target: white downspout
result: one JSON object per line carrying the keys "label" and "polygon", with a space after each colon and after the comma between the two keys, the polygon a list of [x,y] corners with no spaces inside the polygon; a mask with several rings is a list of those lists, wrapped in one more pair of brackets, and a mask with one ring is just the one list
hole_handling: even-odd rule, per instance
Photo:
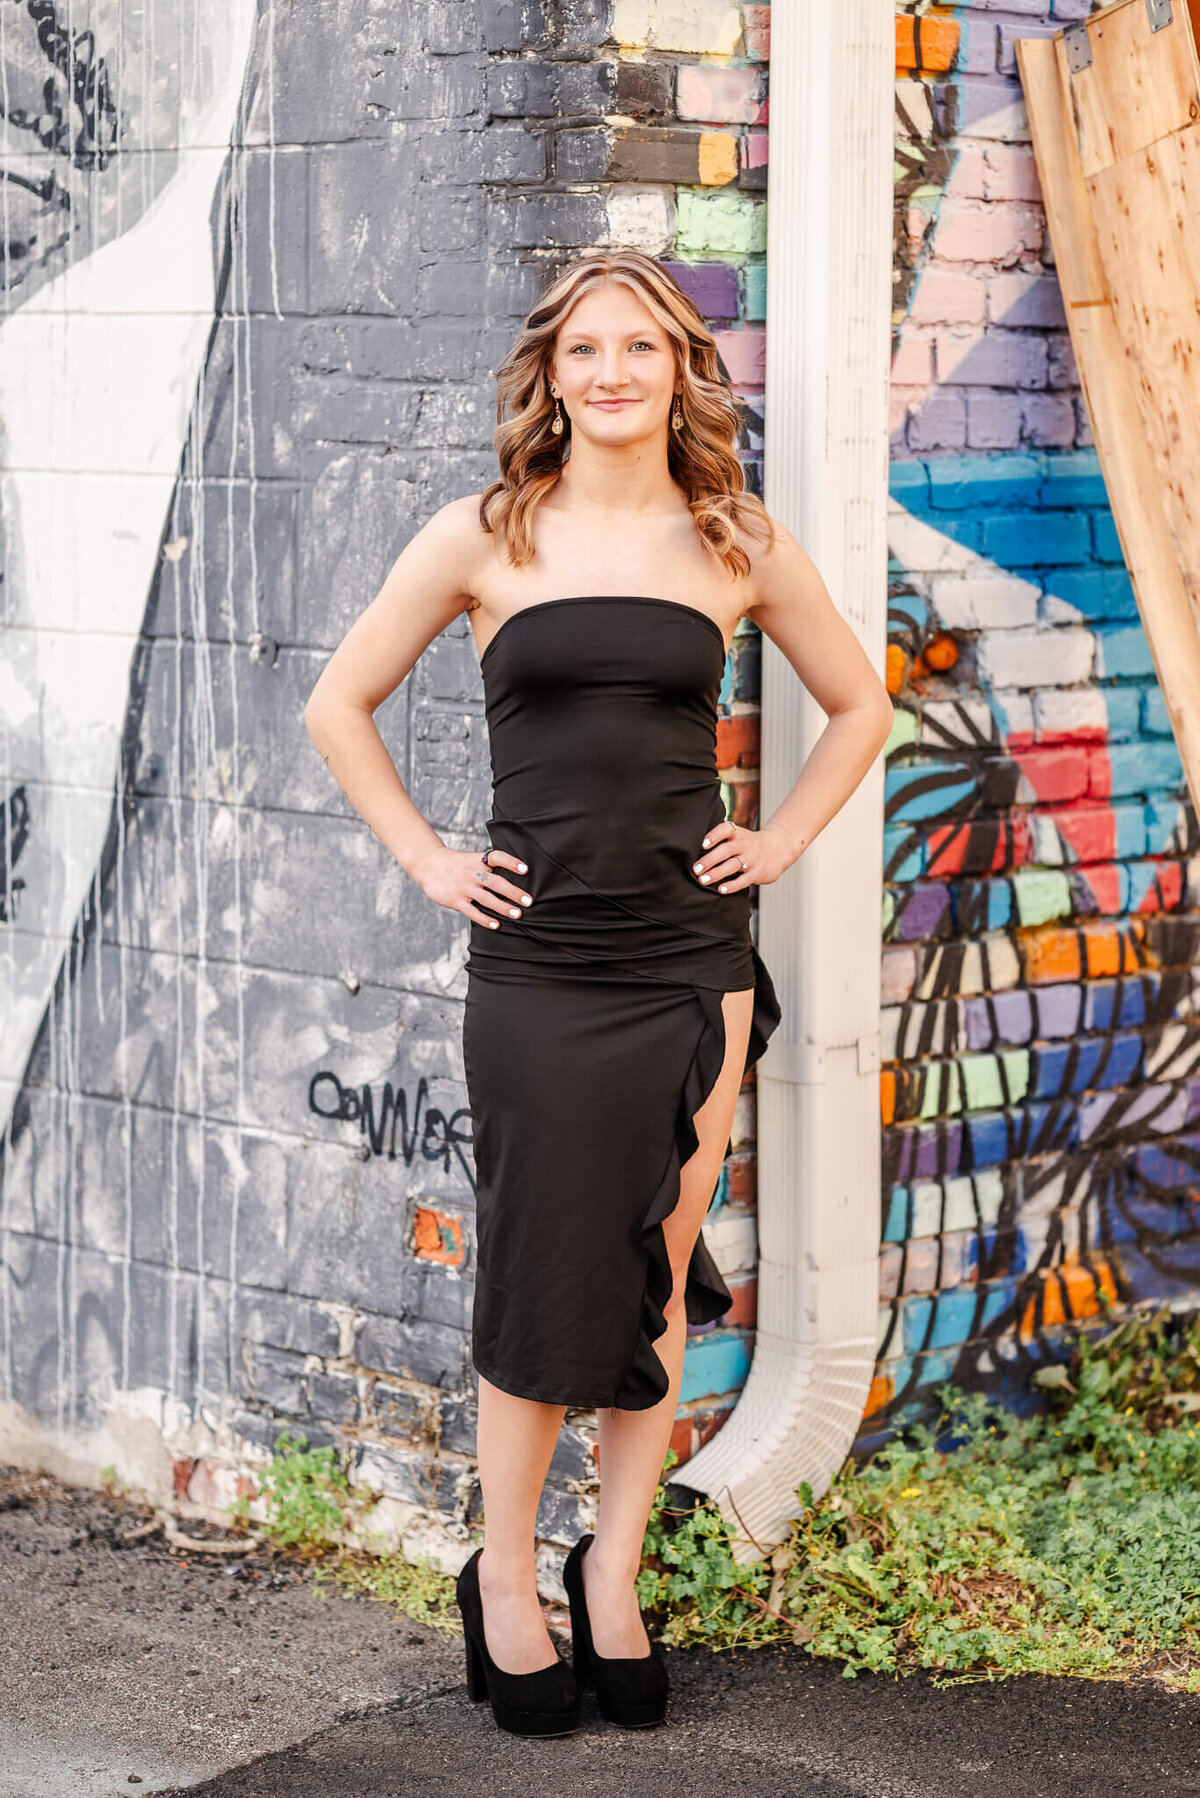
{"label": "white downspout", "polygon": [[[883,767],[882,754],[846,805],[781,881],[760,889],[759,945],[782,1002],[783,1021],[758,1064],[759,1289],[756,1345],[746,1388],[728,1423],[679,1470],[679,1482],[714,1498],[734,1527],[738,1559],[749,1560],[782,1541],[804,1479],[819,1496],[844,1460],[861,1423],[877,1353],[881,1152],[879,1053]],[[882,676],[885,658],[887,593],[888,402],[893,246],[894,0],[791,0],[772,9],[765,425],[766,506],[802,543]],[[763,637],[761,817],[768,818],[790,788],[827,719],[778,648]]]}

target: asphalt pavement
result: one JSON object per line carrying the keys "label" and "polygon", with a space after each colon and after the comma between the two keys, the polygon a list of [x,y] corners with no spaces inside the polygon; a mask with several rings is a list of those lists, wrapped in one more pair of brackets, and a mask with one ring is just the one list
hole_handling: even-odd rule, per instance
{"label": "asphalt pavement", "polygon": [[0,1798],[112,1798],[112,1794],[190,1794],[194,1798],[459,1798],[552,1794],[571,1798],[937,1798],[1117,1798],[1200,1794],[1200,1699],[1148,1682],[1122,1683],[1030,1678],[938,1688],[929,1677],[843,1676],[840,1667],[789,1647],[722,1653],[668,1650],[672,1705],[664,1726],[634,1732],[604,1723],[589,1690],[580,1731],[569,1737],[532,1742],[496,1729],[488,1706],[467,1700],[461,1640],[417,1625],[378,1601],[320,1592],[297,1564],[262,1550],[233,1562],[174,1550],[160,1534],[136,1536],[147,1514],[119,1499],[0,1469]]}

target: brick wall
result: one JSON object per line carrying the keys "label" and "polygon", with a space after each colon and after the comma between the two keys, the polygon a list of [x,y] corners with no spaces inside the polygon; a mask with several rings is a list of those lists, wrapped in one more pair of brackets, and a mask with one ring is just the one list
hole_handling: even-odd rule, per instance
{"label": "brick wall", "polygon": [[[117,47],[98,43],[101,100],[76,127],[157,158],[67,156],[64,137],[42,134],[39,41],[9,42],[28,152],[79,192],[71,221],[33,210],[5,268],[15,304],[102,246],[107,254],[62,344],[32,336],[6,412],[10,468],[34,492],[38,462],[13,426],[54,414],[69,390],[89,406],[56,482],[60,523],[36,540],[18,507],[5,517],[6,611],[38,667],[4,741],[6,978],[20,1001],[4,1067],[2,1455],[37,1435],[188,1501],[213,1504],[237,1491],[238,1465],[288,1426],[358,1445],[361,1472],[386,1493],[401,1533],[433,1506],[462,1528],[478,1514],[468,1333],[474,1244],[469,1130],[460,1053],[465,921],[425,900],[349,808],[307,741],[301,710],[323,664],[411,534],[438,506],[492,478],[493,368],[557,258],[591,244],[637,245],[665,258],[715,326],[728,372],[754,414],[744,456],[760,486],[768,7],[713,0],[436,0],[367,9],[345,0],[243,11],[245,45],[209,47],[233,99],[202,143],[236,142],[228,157],[179,144],[178,54],[209,29],[197,0],[156,0],[152,33]],[[450,844],[482,847],[489,767],[477,660],[464,619],[432,645],[377,720],[411,794]],[[754,1105],[749,1082],[707,1229],[736,1297],[731,1318],[689,1341],[676,1446],[685,1455],[721,1424],[746,1376],[755,1326]],[[756,817],[758,641],[743,628],[725,669],[719,754],[728,808],[743,823]],[[563,1432],[538,1524],[547,1541],[569,1542],[594,1471],[590,1413]],[[49,567],[69,570],[55,599],[27,581],[39,543]],[[157,213],[127,176],[133,162],[162,186]],[[178,392],[177,441],[154,407]],[[193,322],[168,344],[159,313]],[[207,169],[216,201],[186,195]],[[162,235],[151,257],[132,227]]]}
{"label": "brick wall", "polygon": [[1069,342],[1013,55],[1016,36],[1046,34],[1091,11],[1085,0],[1015,0],[897,13],[895,315],[892,403],[889,683],[898,711],[887,753],[883,951],[884,1053],[880,1358],[860,1450],[903,1420],[929,1416],[939,1380],[986,1386],[1018,1402],[1032,1366],[1058,1351],[1067,1323],[1097,1317],[1105,1300],[1194,1296],[1200,1265],[1196,1163],[1200,1030],[1194,1020],[1200,876],[1196,825],[1106,498]]}

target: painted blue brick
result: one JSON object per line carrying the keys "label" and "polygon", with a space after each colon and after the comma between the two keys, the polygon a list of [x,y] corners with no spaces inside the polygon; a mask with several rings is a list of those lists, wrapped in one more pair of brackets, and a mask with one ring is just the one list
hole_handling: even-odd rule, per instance
{"label": "painted blue brick", "polygon": [[903,1328],[903,1345],[907,1353],[912,1354],[923,1346],[933,1309],[933,1300],[928,1297],[914,1297],[903,1301],[900,1308]]}
{"label": "painted blue brick", "polygon": [[1028,1264],[1028,1246],[1019,1232],[1009,1229],[1005,1231],[1003,1256],[999,1255],[1000,1232],[995,1226],[977,1230],[967,1245],[965,1268],[977,1276],[982,1269],[993,1275],[1000,1273],[1016,1276],[1024,1272]]}
{"label": "painted blue brick", "polygon": [[1111,808],[1111,815],[1115,828],[1115,852],[1117,860],[1125,860],[1144,854],[1148,846],[1145,808],[1135,804],[1113,804]]}
{"label": "painted blue brick", "polygon": [[886,1213],[882,1234],[884,1242],[902,1242],[907,1239],[909,1232],[909,1195],[908,1188],[902,1185],[893,1185],[886,1201]]}
{"label": "painted blue brick", "polygon": [[986,1334],[991,1325],[1009,1308],[1013,1305],[1016,1295],[1016,1280],[1005,1280],[996,1283],[987,1290],[978,1327],[979,1335]]}
{"label": "painted blue brick", "polygon": [[957,1357],[955,1353],[939,1352],[924,1354],[916,1357],[914,1365],[915,1383],[918,1388],[935,1388],[951,1379]]}
{"label": "painted blue brick", "polygon": [[1124,566],[1094,565],[1078,568],[1056,570],[1046,576],[1045,591],[1077,608],[1085,619],[1096,621],[1122,619],[1136,620],[1139,616],[1129,576]]}
{"label": "painted blue brick", "polygon": [[1068,1091],[1077,1094],[1089,1089],[1103,1090],[1124,1085],[1135,1077],[1140,1064],[1142,1043],[1138,1036],[1080,1037],[1074,1043],[1039,1047],[1034,1053],[1030,1087],[1037,1098],[1050,1098]]}
{"label": "painted blue brick", "polygon": [[968,1286],[937,1294],[933,1324],[927,1346],[931,1349],[945,1348],[966,1341],[971,1334],[976,1310],[976,1287]]}
{"label": "painted blue brick", "polygon": [[969,1134],[973,1167],[993,1165],[1006,1159],[1011,1138],[1012,1122],[1003,1109],[985,1112],[967,1114],[965,1121]]}
{"label": "painted blue brick", "polygon": [[748,265],[743,271],[744,293],[744,317],[751,321],[765,320],[766,310],[766,262],[756,262]]}
{"label": "painted blue brick", "polygon": [[1086,515],[1068,512],[1015,512],[999,513],[983,519],[982,552],[1003,567],[1013,568],[1086,562],[1092,557]]}
{"label": "painted blue brick", "polygon": [[1174,739],[1112,746],[1108,757],[1111,780],[1111,793],[1114,798],[1140,794],[1148,795],[1157,790],[1172,788],[1183,780],[1182,766]]}
{"label": "painted blue brick", "polygon": [[1012,895],[1009,883],[1002,879],[966,881],[955,883],[953,889],[956,921],[961,927],[963,920],[977,918],[981,907],[985,921],[984,928],[991,930],[1004,928],[1010,921],[1012,914]]}
{"label": "painted blue brick", "polygon": [[929,479],[927,463],[920,460],[893,460],[888,465],[888,486],[890,496],[908,510],[925,511],[929,504]]}
{"label": "painted blue brick", "polygon": [[983,509],[1033,508],[1038,505],[1045,480],[1045,470],[1041,459],[1035,456],[998,452],[963,456],[951,455],[932,458],[929,463],[930,503],[934,508],[959,510],[968,507]]}
{"label": "painted blue brick", "polygon": [[1141,698],[1142,709],[1141,728],[1147,735],[1172,735],[1172,727],[1161,689],[1156,683],[1142,689]]}
{"label": "painted blue brick", "polygon": [[1100,626],[1095,631],[1097,677],[1105,679],[1135,679],[1155,675],[1147,637],[1139,624]]}
{"label": "painted blue brick", "polygon": [[1041,495],[1043,505],[1051,507],[1096,508],[1109,506],[1108,496],[1095,448],[1086,448],[1079,450],[1046,453],[1043,457],[1044,478]]}
{"label": "painted blue brick", "polygon": [[885,813],[891,824],[943,817],[973,793],[977,783],[977,765],[967,762],[957,762],[926,757],[917,760],[890,764],[885,775]]}
{"label": "painted blue brick", "polygon": [[[883,834],[883,859],[885,879],[896,882],[905,882],[917,879],[923,871],[925,860],[925,845],[923,839],[916,833],[904,827],[885,827]],[[893,857],[900,858],[893,862]]]}
{"label": "painted blue brick", "polygon": [[735,674],[734,657],[732,649],[726,658],[721,685],[718,696],[718,706],[727,711],[732,704],[734,696],[734,680]]}
{"label": "painted blue brick", "polygon": [[1122,981],[1099,981],[1086,984],[1083,1025],[1084,1030],[1109,1031],[1118,1028],[1138,1028],[1145,1023],[1145,996],[1142,981],[1129,979]]}
{"label": "painted blue brick", "polygon": [[722,1332],[690,1341],[685,1351],[679,1399],[680,1404],[711,1395],[722,1395],[739,1390],[745,1385],[751,1361],[751,1351],[743,1335]]}
{"label": "painted blue brick", "polygon": [[1172,847],[1177,825],[1180,820],[1180,798],[1174,795],[1155,794],[1151,798],[1143,809],[1146,852],[1153,855],[1165,853]]}
{"label": "painted blue brick", "polygon": [[1142,733],[1142,713],[1144,688],[1131,685],[1127,687],[1108,686],[1102,689],[1105,697],[1108,726],[1108,739],[1110,743],[1121,743],[1140,738]]}
{"label": "painted blue brick", "polygon": [[1109,510],[1091,512],[1091,518],[1096,559],[1102,563],[1123,564],[1123,553],[1113,517]]}

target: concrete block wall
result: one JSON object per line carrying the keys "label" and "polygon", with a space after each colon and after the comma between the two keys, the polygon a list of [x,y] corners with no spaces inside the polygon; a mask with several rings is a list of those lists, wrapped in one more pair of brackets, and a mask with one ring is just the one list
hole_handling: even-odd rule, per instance
{"label": "concrete block wall", "polygon": [[1194,1300],[1200,1280],[1200,1196],[1195,1173],[1200,1096],[1196,966],[1200,950],[1200,839],[1109,508],[1070,346],[1015,64],[1014,39],[1051,32],[1095,9],[1085,0],[897,8],[895,267],[888,676],[897,711],[887,756],[882,976],[884,1058],[879,1363],[859,1450],[932,1409],[939,1380],[990,1388],[1019,1404],[1031,1367],[1059,1350],[1066,1325],[1148,1295]]}
{"label": "concrete block wall", "polygon": [[[412,533],[440,504],[492,478],[493,368],[550,268],[576,247],[635,244],[665,258],[715,326],[728,373],[752,409],[744,459],[761,486],[768,7],[707,0],[437,0],[365,9],[346,0],[231,0],[233,29],[219,36],[199,0],[158,0],[117,42],[96,39],[97,83],[63,86],[76,137],[43,130],[40,81],[59,79],[34,23],[9,22],[10,129],[33,161],[78,191],[71,219],[27,207],[3,268],[13,313],[0,328],[0,389],[6,388],[5,623],[12,629],[2,753],[6,1030],[0,1220],[6,1273],[0,1311],[0,1452],[92,1477],[101,1464],[184,1507],[232,1497],[283,1426],[352,1445],[406,1545],[451,1554],[478,1515],[468,1337],[473,1259],[472,1163],[460,1040],[466,929],[404,877],[349,807],[307,740],[301,709],[323,663]],[[464,619],[432,645],[377,720],[411,794],[450,844],[483,846],[489,767],[477,660]],[[736,1298],[730,1315],[690,1339],[675,1446],[685,1456],[722,1424],[747,1374],[755,1330],[754,1093],[748,1081],[706,1230]],[[724,673],[719,759],[729,811],[752,823],[757,805],[759,640],[743,628]],[[538,1520],[546,1550],[570,1542],[595,1488],[592,1418],[569,1418]],[[85,285],[59,340],[17,309],[74,271]],[[51,484],[28,445],[71,393],[80,411]],[[50,484],[58,524],[41,530],[32,500]],[[31,578],[40,556],[62,578],[52,597]]]}

